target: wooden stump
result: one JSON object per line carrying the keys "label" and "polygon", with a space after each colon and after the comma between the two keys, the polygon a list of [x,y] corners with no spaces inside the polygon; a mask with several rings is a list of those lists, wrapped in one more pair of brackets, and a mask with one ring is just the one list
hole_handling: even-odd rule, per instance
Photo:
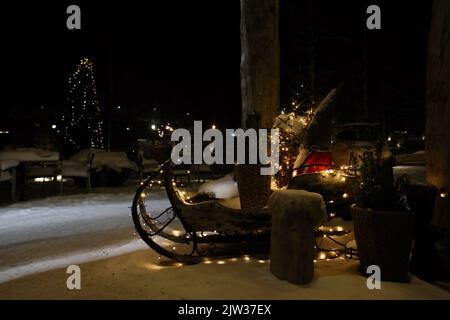
{"label": "wooden stump", "polygon": [[299,190],[285,190],[274,192],[270,198],[269,206],[272,216],[271,247],[271,262],[270,269],[272,273],[280,279],[299,284],[304,284],[308,283],[312,280],[314,272],[315,244],[315,236],[314,229],[322,223],[326,218],[326,212],[324,200],[320,194]]}

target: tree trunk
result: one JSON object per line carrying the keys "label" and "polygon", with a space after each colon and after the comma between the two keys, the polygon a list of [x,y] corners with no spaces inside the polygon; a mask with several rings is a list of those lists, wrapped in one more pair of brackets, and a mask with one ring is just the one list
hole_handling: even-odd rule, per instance
{"label": "tree trunk", "polygon": [[430,33],[429,38],[428,63],[427,70],[427,88],[426,97],[427,101],[426,120],[426,167],[427,181],[437,187],[448,189],[450,180],[450,149],[448,143],[450,140],[450,107],[449,103],[450,87],[450,48],[449,44],[450,30],[450,2],[447,0],[435,0],[433,7]]}
{"label": "tree trunk", "polygon": [[441,189],[442,196],[437,197],[432,219],[432,224],[443,232],[444,236],[435,245],[437,250],[443,261],[447,271],[447,281],[450,274],[450,199],[448,195],[450,178],[450,149],[448,143],[450,139],[450,107],[449,103],[450,87],[450,18],[450,0],[435,0],[433,4],[428,52],[426,106],[426,170],[427,182]]}
{"label": "tree trunk", "polygon": [[242,104],[242,126],[245,128],[271,128],[273,124],[274,119],[278,113],[279,103],[280,81],[280,60],[279,37],[279,0],[241,0],[241,82]]}

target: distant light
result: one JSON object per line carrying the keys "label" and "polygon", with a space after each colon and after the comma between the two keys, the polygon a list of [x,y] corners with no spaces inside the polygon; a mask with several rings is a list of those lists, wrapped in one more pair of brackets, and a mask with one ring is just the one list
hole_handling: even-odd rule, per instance
{"label": "distant light", "polygon": [[151,127],[152,130],[156,130],[156,125],[152,124]]}
{"label": "distant light", "polygon": [[346,193],[345,193],[342,195],[344,199],[346,199],[350,196]]}
{"label": "distant light", "polygon": [[190,113],[186,113],[187,116],[190,116]]}
{"label": "distant light", "polygon": [[449,195],[448,194],[447,192],[444,192],[440,193],[440,195],[441,198],[445,198]]}
{"label": "distant light", "polygon": [[391,137],[388,137],[388,138],[389,143],[392,139]]}
{"label": "distant light", "polygon": [[216,129],[216,125],[212,125],[212,129],[215,130]]}
{"label": "distant light", "polygon": [[121,106],[117,106],[117,109],[120,110],[121,108]]}
{"label": "distant light", "polygon": [[[37,177],[32,180],[35,182],[51,182],[55,181],[55,178],[53,177]],[[61,181],[65,181],[62,176],[63,175],[57,175],[56,177],[56,181],[61,182]]]}
{"label": "distant light", "polygon": [[0,131],[0,134],[9,134],[9,131]]}
{"label": "distant light", "polygon": [[128,127],[125,129],[128,131],[132,130]]}
{"label": "distant light", "polygon": [[52,129],[56,129],[57,127],[54,123],[51,127]]}

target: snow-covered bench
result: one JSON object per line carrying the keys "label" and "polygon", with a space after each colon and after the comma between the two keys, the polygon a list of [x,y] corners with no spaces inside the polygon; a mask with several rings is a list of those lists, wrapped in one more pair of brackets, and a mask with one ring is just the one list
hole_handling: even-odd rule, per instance
{"label": "snow-covered bench", "polygon": [[16,180],[16,169],[19,164],[19,161],[15,160],[0,160],[0,183],[10,183],[11,185],[11,201],[15,202]]}

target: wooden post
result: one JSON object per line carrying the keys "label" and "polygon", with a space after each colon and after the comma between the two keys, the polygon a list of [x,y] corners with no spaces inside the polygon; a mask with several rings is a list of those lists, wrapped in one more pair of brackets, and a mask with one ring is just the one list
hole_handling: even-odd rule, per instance
{"label": "wooden post", "polygon": [[446,0],[435,0],[433,7],[429,43],[427,73],[427,88],[426,97],[427,101],[426,118],[426,167],[427,181],[435,186],[439,188],[448,188],[450,183],[450,149],[448,145],[450,138],[450,46],[448,45],[450,41],[450,25],[448,21],[450,14],[450,2]]}
{"label": "wooden post", "polygon": [[[272,128],[274,120],[278,113],[280,94],[280,59],[279,36],[279,0],[241,0],[241,78],[242,112],[241,122],[243,128],[265,129]],[[236,167],[236,176],[240,193],[241,207],[246,208],[257,208],[262,207],[267,203],[270,192],[270,184],[271,176],[261,176],[255,177],[254,172],[259,172],[260,166],[242,165]],[[253,179],[249,181],[250,175],[254,175]]]}
{"label": "wooden post", "polygon": [[280,96],[280,60],[279,37],[279,0],[241,0],[241,82],[242,104],[242,126],[245,128],[251,127],[268,128],[272,127],[274,119],[278,113]]}
{"label": "wooden post", "polygon": [[450,149],[448,143],[450,139],[450,48],[450,24],[448,20],[450,13],[450,2],[446,0],[435,0],[433,4],[428,52],[426,106],[426,170],[427,182],[437,187],[442,195],[437,197],[436,205],[433,213],[432,224],[443,231],[445,235],[437,246],[449,274],[450,274],[450,198],[448,194],[450,182]]}
{"label": "wooden post", "polygon": [[324,200],[320,194],[308,192],[303,190],[285,190],[274,192],[270,198],[269,203],[269,208],[272,216],[271,239],[271,250],[270,248],[271,262],[270,269],[272,273],[280,279],[299,284],[304,284],[308,283],[312,280],[314,272],[315,242],[315,228],[322,224],[326,218],[326,212]]}

